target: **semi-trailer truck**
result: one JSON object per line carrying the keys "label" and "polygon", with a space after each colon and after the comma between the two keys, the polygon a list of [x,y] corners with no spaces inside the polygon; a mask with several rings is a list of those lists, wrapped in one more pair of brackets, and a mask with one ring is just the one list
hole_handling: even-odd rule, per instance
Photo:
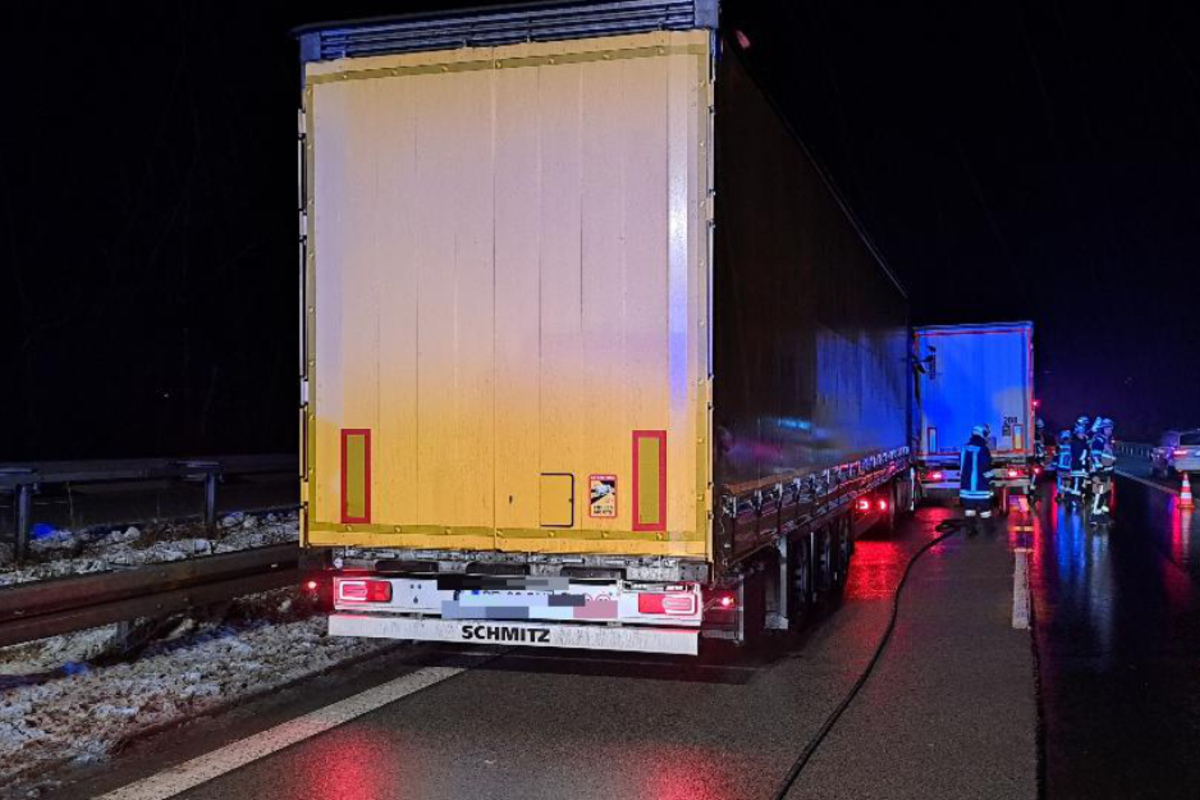
{"label": "semi-trailer truck", "polygon": [[958,492],[961,449],[975,426],[988,426],[994,467],[992,485],[997,491],[1001,511],[1007,511],[1009,493],[1030,494],[1036,478],[1033,349],[1033,323],[1026,322],[925,326],[914,329],[913,340],[917,368],[914,383],[914,460],[917,468],[919,493],[931,497]]}
{"label": "semi-trailer truck", "polygon": [[302,542],[315,585],[330,591],[332,635],[696,654],[702,639],[742,640],[795,626],[821,596],[844,582],[855,537],[869,526],[889,524],[910,505],[908,308],[903,289],[775,105],[719,16],[716,0],[617,0],[601,3],[555,2],[307,27],[299,31],[304,81],[300,127]]}

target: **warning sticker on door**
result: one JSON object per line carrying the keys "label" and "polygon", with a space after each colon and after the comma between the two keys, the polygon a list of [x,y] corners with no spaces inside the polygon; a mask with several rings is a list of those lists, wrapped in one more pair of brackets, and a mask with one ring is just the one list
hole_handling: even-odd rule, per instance
{"label": "warning sticker on door", "polygon": [[602,475],[594,474],[589,476],[590,497],[589,506],[589,516],[593,518],[617,518],[617,477],[613,475]]}

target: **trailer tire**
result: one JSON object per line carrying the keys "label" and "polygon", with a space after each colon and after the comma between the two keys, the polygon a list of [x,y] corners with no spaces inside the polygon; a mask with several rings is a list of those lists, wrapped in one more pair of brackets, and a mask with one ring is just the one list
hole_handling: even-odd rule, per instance
{"label": "trailer tire", "polygon": [[832,583],[835,589],[840,589],[846,584],[854,546],[854,540],[850,526],[844,518],[834,525],[832,534],[834,538],[832,546],[834,557],[834,575]]}
{"label": "trailer tire", "polygon": [[898,492],[895,480],[885,485],[882,492],[888,505],[886,514],[879,524],[879,528],[886,536],[890,537],[894,535],[896,529]]}
{"label": "trailer tire", "polygon": [[793,540],[792,573],[792,596],[798,612],[791,616],[797,620],[806,615],[815,601],[813,561],[808,537],[802,536]]}
{"label": "trailer tire", "polygon": [[836,550],[834,546],[832,526],[827,526],[813,533],[815,548],[814,553],[815,579],[815,585],[819,591],[826,591],[834,588],[836,571],[834,560],[836,556]]}

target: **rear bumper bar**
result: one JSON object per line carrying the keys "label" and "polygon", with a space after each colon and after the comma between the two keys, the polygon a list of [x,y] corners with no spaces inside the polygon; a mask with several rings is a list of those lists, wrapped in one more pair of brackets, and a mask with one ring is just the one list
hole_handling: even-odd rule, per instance
{"label": "rear bumper bar", "polygon": [[329,617],[329,635],[340,636],[481,644],[497,644],[686,655],[698,655],[699,629],[592,624],[582,625],[507,621],[457,620],[336,613]]}

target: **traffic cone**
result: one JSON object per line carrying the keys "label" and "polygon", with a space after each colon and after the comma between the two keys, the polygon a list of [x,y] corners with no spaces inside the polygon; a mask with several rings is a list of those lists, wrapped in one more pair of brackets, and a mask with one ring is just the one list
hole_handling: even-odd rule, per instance
{"label": "traffic cone", "polygon": [[1183,474],[1182,489],[1179,504],[1179,508],[1184,509],[1189,509],[1194,508],[1194,502],[1191,489],[1189,476],[1186,470]]}

